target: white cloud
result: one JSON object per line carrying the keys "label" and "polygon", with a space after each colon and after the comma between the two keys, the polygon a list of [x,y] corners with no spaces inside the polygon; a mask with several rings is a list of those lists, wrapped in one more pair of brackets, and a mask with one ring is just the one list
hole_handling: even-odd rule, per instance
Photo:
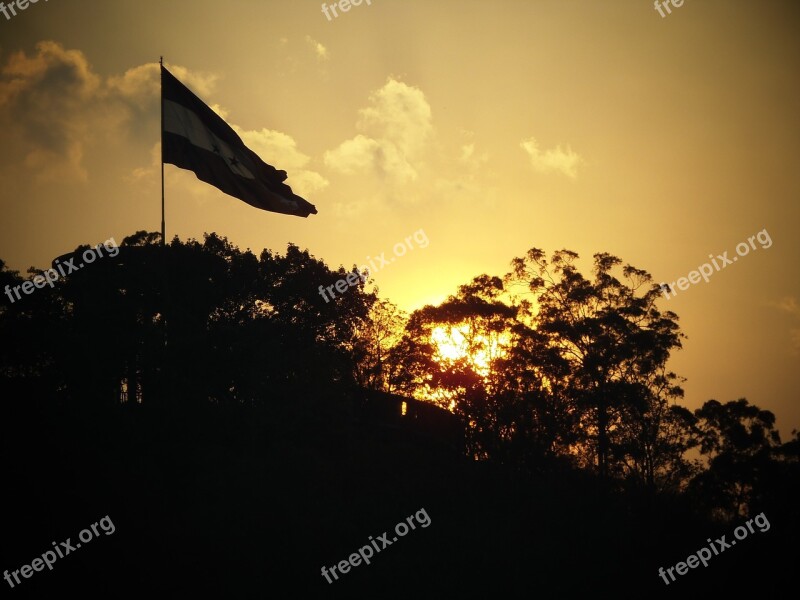
{"label": "white cloud", "polygon": [[344,142],[337,149],[325,153],[325,163],[328,167],[345,174],[352,174],[371,171],[382,177],[389,177],[397,183],[411,182],[417,179],[417,172],[394,143],[384,139],[374,139],[360,134],[355,137]]}
{"label": "white cloud", "polygon": [[372,134],[377,137],[393,142],[405,154],[415,154],[421,149],[432,131],[432,112],[423,92],[419,89],[408,85],[393,78],[389,78],[384,86],[370,95],[370,106],[360,110],[361,117],[358,126],[359,130]]}
{"label": "white cloud", "polygon": [[408,183],[417,179],[427,141],[433,132],[432,112],[423,92],[419,89],[408,85],[390,77],[384,85],[369,96],[369,106],[360,110],[360,117],[355,127],[361,132],[354,137],[341,143],[338,147],[325,153],[324,160],[327,167],[345,174],[372,173],[396,183]]}
{"label": "white cloud", "polygon": [[319,61],[325,61],[329,59],[329,53],[327,49],[324,45],[307,35],[305,38],[306,42],[310,45],[316,56]]}
{"label": "white cloud", "polygon": [[287,134],[265,128],[258,131],[244,131],[234,125],[234,128],[248,147],[258,154],[263,160],[279,169],[287,171],[289,176],[286,183],[292,186],[293,190],[301,196],[308,195],[325,188],[329,182],[317,172],[305,169],[311,158],[298,150],[295,140]]}
{"label": "white cloud", "polygon": [[489,157],[488,153],[476,154],[475,149],[475,143],[469,143],[461,147],[461,153],[459,160],[464,164],[473,167],[479,167],[488,162]]}
{"label": "white cloud", "polygon": [[564,151],[560,145],[554,149],[550,149],[543,152],[539,149],[536,139],[532,137],[527,140],[523,140],[519,146],[529,155],[532,165],[536,171],[543,173],[556,172],[560,172],[569,177],[574,178],[577,176],[577,165],[582,162],[582,158],[568,147]]}

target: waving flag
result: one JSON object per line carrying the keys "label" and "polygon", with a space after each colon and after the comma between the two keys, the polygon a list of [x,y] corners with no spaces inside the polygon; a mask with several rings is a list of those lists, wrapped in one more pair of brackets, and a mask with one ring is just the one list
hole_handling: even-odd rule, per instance
{"label": "waving flag", "polygon": [[289,186],[283,183],[287,177],[286,173],[266,163],[254,152],[247,148],[235,131],[218,115],[162,66],[161,71],[162,93],[162,161],[194,172],[199,179],[216,187],[225,193],[263,210],[304,217],[317,213],[316,208],[306,200],[294,194]]}

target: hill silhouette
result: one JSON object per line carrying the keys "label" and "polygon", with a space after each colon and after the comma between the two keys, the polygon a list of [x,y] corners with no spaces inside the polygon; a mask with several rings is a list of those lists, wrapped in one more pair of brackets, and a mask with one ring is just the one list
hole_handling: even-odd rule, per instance
{"label": "hill silhouette", "polygon": [[[676,314],[657,311],[658,287],[643,285],[638,296],[613,275],[615,269],[646,284],[649,275],[599,253],[594,280],[583,279],[566,250],[548,260],[535,248],[504,277],[479,276],[437,307],[426,307],[406,317],[361,282],[329,304],[316,291],[346,275],[290,244],[285,254],[243,252],[218,235],[160,246],[158,234],[138,232],[123,241],[116,256],[108,256],[0,308],[0,383],[7,512],[2,569],[14,571],[108,515],[115,526],[7,591],[30,599],[74,590],[87,597],[131,598],[156,592],[184,597],[463,597],[597,591],[624,598],[741,591],[774,592],[791,588],[797,530],[800,437],[782,443],[772,414],[741,399],[723,404],[712,399],[694,413],[678,404],[680,378],[664,368],[671,352],[681,346]],[[672,567],[696,551],[762,513],[771,527],[753,531],[707,563],[665,585],[657,569]],[[321,573],[356,552],[424,508],[430,526],[418,527],[329,584]],[[466,355],[442,358],[430,335],[436,329],[463,331]],[[0,288],[23,280],[0,264]],[[473,358],[488,347],[497,350],[487,367]],[[535,301],[505,296],[518,283]]]}

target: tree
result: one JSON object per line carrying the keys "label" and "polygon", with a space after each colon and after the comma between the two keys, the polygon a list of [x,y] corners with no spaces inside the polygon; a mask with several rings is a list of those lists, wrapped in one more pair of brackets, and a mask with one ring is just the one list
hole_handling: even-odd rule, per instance
{"label": "tree", "polygon": [[389,393],[394,392],[399,380],[400,363],[390,359],[392,348],[396,347],[402,336],[408,316],[395,305],[387,300],[376,300],[372,306],[368,317],[357,331],[353,346],[353,359],[354,371],[353,376],[357,385],[365,389],[383,391]]}
{"label": "tree", "polygon": [[[652,427],[653,422],[639,418],[638,426],[631,416],[651,414],[658,410],[658,402],[679,397],[683,392],[676,383],[677,376],[664,368],[671,351],[682,346],[676,314],[669,311],[662,314],[655,305],[661,291],[647,272],[628,265],[621,267],[622,282],[611,272],[622,264],[620,259],[605,253],[594,254],[593,280],[585,279],[575,266],[578,255],[570,250],[555,251],[549,263],[541,249],[533,248],[522,258],[514,259],[507,281],[524,285],[534,295],[537,308],[533,322],[536,330],[546,338],[546,346],[554,351],[556,360],[549,361],[550,381],[556,382],[566,401],[576,407],[580,442],[574,449],[586,464],[594,463],[600,476],[621,475],[624,471],[622,448],[637,443],[646,445],[653,435],[630,435],[632,428]],[[644,469],[652,481],[654,471],[651,467]]]}
{"label": "tree", "polygon": [[774,414],[750,404],[745,398],[723,404],[715,400],[709,400],[699,409],[695,411],[700,432],[701,452],[707,458],[708,468],[692,479],[691,492],[712,516],[728,520],[751,514],[754,506],[759,504],[765,487],[765,482],[773,468],[773,457],[781,450],[779,432],[774,429],[775,419]]}
{"label": "tree", "polygon": [[438,306],[428,306],[411,313],[404,338],[394,349],[392,356],[399,359],[405,379],[399,386],[458,414],[464,424],[468,451],[475,458],[500,458],[501,449],[521,427],[513,403],[501,390],[505,386],[501,359],[514,345],[512,335],[521,307],[508,305],[501,298],[504,290],[501,278],[482,275],[458,289],[457,293]]}

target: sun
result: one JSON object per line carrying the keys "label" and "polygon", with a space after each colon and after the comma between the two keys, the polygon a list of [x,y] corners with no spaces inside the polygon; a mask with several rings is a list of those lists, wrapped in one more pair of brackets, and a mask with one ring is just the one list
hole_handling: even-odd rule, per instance
{"label": "sun", "polygon": [[[493,361],[507,354],[510,342],[509,335],[502,333],[496,335],[470,334],[469,324],[439,325],[430,329],[430,340],[433,347],[433,359],[445,368],[462,359],[480,377],[486,379],[490,376]],[[424,389],[419,389],[414,392],[414,397],[437,405],[451,412],[455,412],[456,400],[454,391],[441,388],[432,389],[428,386]]]}
{"label": "sun", "polygon": [[472,340],[472,350],[468,337],[468,325],[458,326],[437,326],[431,330],[431,340],[436,351],[434,359],[440,362],[454,362],[461,359],[466,359],[475,372],[484,377],[489,374],[492,361],[505,353],[505,344],[502,338],[489,338],[483,335],[477,335]]}
{"label": "sun", "polygon": [[467,356],[466,341],[463,332],[458,329],[449,330],[443,326],[436,326],[431,333],[431,339],[438,354],[437,359],[444,359],[454,361]]}

